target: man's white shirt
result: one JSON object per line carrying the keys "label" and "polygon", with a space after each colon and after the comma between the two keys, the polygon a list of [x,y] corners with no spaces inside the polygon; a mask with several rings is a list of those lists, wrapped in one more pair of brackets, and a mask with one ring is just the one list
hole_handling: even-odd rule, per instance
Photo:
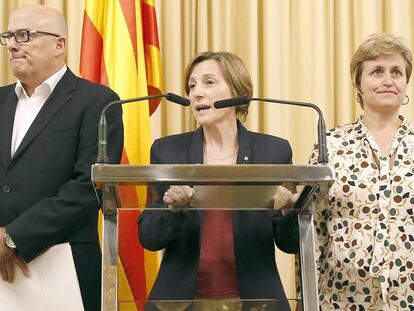
{"label": "man's white shirt", "polygon": [[21,81],[17,81],[15,88],[15,92],[18,98],[13,127],[13,131],[11,145],[11,157],[13,157],[15,153],[27,132],[46,101],[49,97],[58,83],[65,73],[68,67],[65,64],[61,69],[47,79],[41,84],[35,88],[33,94],[29,97],[22,85]]}

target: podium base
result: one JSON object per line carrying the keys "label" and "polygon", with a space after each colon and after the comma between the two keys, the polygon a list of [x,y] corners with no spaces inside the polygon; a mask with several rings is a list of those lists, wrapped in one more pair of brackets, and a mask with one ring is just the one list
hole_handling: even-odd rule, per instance
{"label": "podium base", "polygon": [[220,299],[216,300],[213,299],[209,300],[195,300],[155,301],[138,301],[134,302],[122,301],[119,302],[119,311],[126,311],[132,310],[143,311],[282,311],[297,310],[296,308],[299,304],[300,299],[288,299],[290,308],[286,308],[286,304],[285,301],[273,300],[251,300],[229,299]]}

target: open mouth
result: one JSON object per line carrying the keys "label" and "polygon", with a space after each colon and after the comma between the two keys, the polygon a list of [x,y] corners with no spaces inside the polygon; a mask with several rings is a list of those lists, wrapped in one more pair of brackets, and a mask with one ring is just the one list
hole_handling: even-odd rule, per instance
{"label": "open mouth", "polygon": [[205,111],[211,108],[209,105],[200,105],[196,106],[196,108],[197,112],[204,111]]}

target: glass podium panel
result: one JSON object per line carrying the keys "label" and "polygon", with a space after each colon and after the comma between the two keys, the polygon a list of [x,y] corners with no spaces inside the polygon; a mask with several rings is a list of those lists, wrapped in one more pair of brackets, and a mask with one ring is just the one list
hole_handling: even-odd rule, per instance
{"label": "glass podium panel", "polygon": [[[225,209],[253,211],[261,210],[265,213],[273,208],[272,198],[278,186],[282,185],[287,188],[297,189],[300,195],[294,208],[297,214],[300,246],[300,259],[302,296],[301,310],[314,311],[319,309],[314,248],[313,212],[316,204],[328,191],[333,182],[334,171],[327,165],[212,165],[119,165],[97,164],[92,166],[92,179],[96,186],[102,191],[103,231],[102,251],[103,255],[102,290],[103,295],[102,311],[119,311],[117,286],[118,230],[118,213],[130,210],[139,213],[158,211],[162,213],[171,212],[168,205],[163,202],[164,195],[171,185],[187,185],[192,187],[194,192],[190,204],[184,208],[192,212],[210,209]],[[138,193],[139,202],[125,200],[128,186]],[[277,300],[257,307],[267,310],[277,310]],[[245,310],[244,302],[241,310]],[[148,306],[156,305],[149,302]]]}
{"label": "glass podium panel", "polygon": [[[221,210],[269,210],[273,209],[273,198],[279,185],[189,185],[192,192],[192,196],[190,201],[186,207],[192,210],[216,209]],[[163,202],[163,197],[170,187],[179,185],[159,183],[149,183],[144,186],[122,185],[118,185],[119,199],[119,208],[124,211],[131,210],[150,210],[169,209],[170,207]],[[140,201],[130,200],[126,193],[141,192]],[[300,192],[301,190],[292,183],[283,183],[282,186],[286,188],[293,189]]]}

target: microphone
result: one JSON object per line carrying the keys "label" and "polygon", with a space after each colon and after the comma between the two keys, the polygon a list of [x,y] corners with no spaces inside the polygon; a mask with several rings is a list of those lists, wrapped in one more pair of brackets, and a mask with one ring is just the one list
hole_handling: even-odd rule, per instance
{"label": "microphone", "polygon": [[189,106],[190,102],[188,99],[172,93],[162,94],[152,95],[141,97],[113,101],[107,104],[102,110],[99,123],[98,132],[98,148],[97,163],[108,163],[107,148],[107,128],[106,113],[107,109],[114,105],[118,104],[122,104],[158,98],[162,98],[164,97],[168,100],[183,106]]}
{"label": "microphone", "polygon": [[290,101],[286,100],[275,99],[265,98],[249,98],[244,96],[242,97],[238,97],[217,101],[214,103],[214,107],[219,109],[229,107],[235,106],[244,105],[251,101],[258,101],[276,103],[290,105],[309,107],[317,111],[319,116],[318,125],[318,152],[319,150],[318,162],[322,164],[328,164],[328,156],[326,140],[326,128],[325,123],[322,112],[319,107],[311,103]]}

